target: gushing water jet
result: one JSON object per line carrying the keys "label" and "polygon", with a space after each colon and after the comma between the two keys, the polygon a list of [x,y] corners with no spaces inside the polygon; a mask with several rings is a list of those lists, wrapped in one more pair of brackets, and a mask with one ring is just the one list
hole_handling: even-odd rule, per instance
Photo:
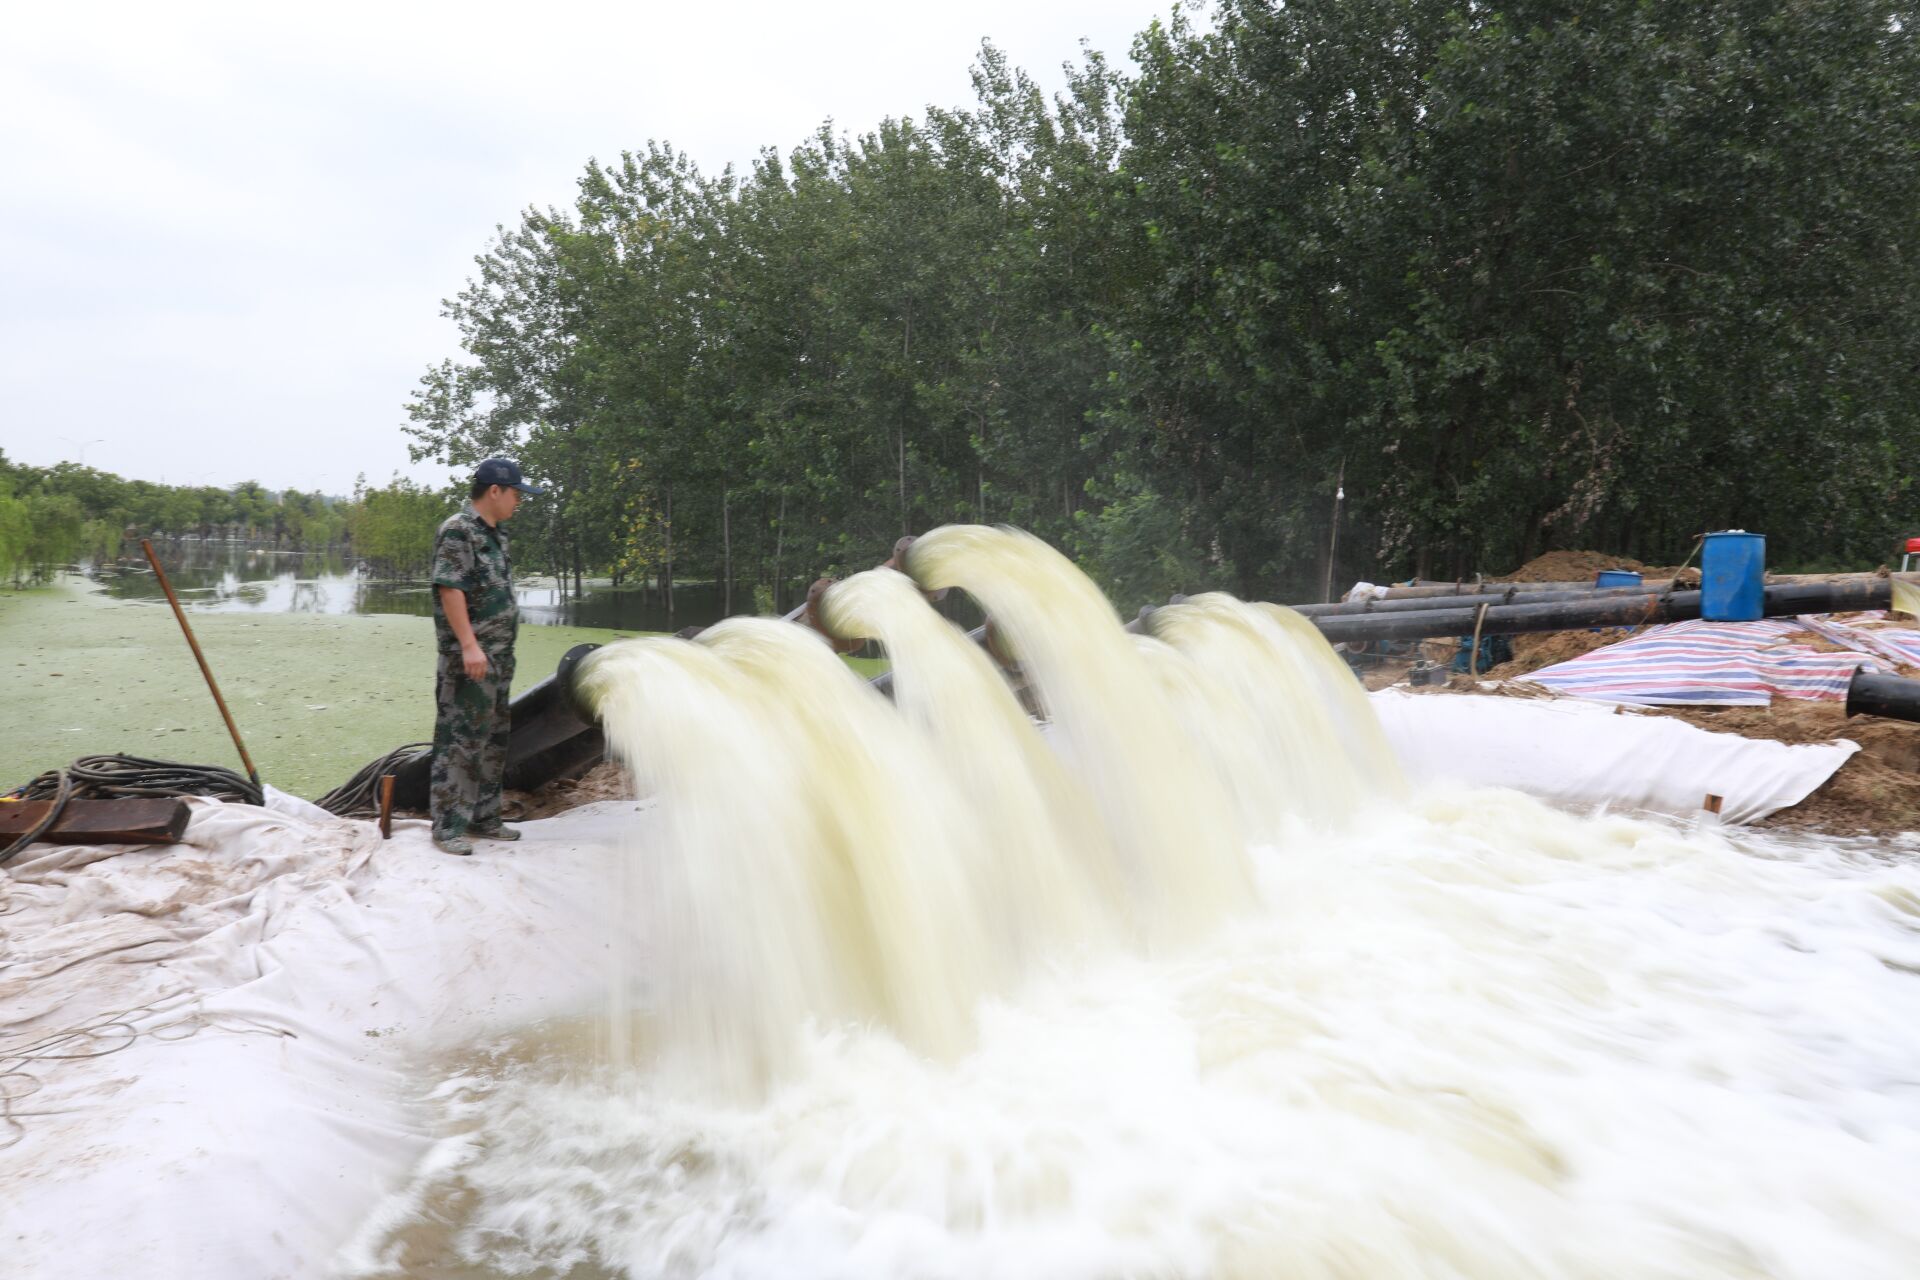
{"label": "gushing water jet", "polygon": [[1150,676],[1110,605],[1091,582],[1054,549],[1019,530],[947,525],[920,538],[908,551],[908,569],[925,589],[964,588],[995,621],[1009,651],[1033,684],[1069,761],[1085,781],[1107,822],[1121,877],[1150,941],[1191,938],[1249,900],[1253,888],[1242,839],[1226,790],[1195,759],[1172,709]]}

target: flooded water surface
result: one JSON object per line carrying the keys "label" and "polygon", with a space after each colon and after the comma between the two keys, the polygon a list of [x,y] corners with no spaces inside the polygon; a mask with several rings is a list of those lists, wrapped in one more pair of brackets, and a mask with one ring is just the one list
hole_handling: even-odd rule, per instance
{"label": "flooded water surface", "polygon": [[[432,616],[431,588],[424,582],[392,582],[376,578],[340,552],[290,552],[236,544],[181,542],[155,548],[182,604],[196,611]],[[722,592],[717,584],[697,583],[676,587],[671,617],[659,592],[590,582],[581,597],[547,579],[533,578],[516,588],[523,622],[658,633],[717,621],[726,614]],[[116,598],[161,600],[164,596],[155,575],[137,558],[117,566],[97,567],[94,574]],[[751,609],[751,593],[734,593],[735,610]]]}

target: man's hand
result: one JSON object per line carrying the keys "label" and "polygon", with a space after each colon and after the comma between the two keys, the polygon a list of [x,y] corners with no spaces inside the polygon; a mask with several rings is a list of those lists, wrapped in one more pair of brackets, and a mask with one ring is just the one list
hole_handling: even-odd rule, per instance
{"label": "man's hand", "polygon": [[449,626],[459,643],[464,672],[470,680],[478,681],[485,677],[490,665],[475,636],[469,619],[465,595],[460,589],[440,585],[437,589]]}

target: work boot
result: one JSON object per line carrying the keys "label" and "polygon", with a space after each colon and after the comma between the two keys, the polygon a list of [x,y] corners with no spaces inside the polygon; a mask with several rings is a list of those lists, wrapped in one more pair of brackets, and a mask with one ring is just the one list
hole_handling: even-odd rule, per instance
{"label": "work boot", "polygon": [[473,845],[470,839],[464,836],[434,837],[433,842],[436,847],[447,853],[457,855],[470,855],[473,851]]}
{"label": "work boot", "polygon": [[490,827],[482,828],[470,828],[469,834],[477,838],[501,841],[516,841],[520,839],[522,834],[518,829],[510,828],[503,824],[499,824]]}

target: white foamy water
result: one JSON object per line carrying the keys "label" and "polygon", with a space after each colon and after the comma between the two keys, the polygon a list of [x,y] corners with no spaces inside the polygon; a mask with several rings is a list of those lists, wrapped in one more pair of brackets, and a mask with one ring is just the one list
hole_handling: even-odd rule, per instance
{"label": "white foamy water", "polygon": [[829,624],[888,642],[902,702],[890,708],[799,627],[730,622],[694,643],[653,639],[611,647],[588,668],[612,740],[659,802],[632,837],[634,952],[607,1023],[543,1027],[467,1054],[434,1093],[447,1137],[350,1251],[353,1274],[465,1277],[1235,1277],[1373,1280],[1397,1277],[1914,1277],[1920,1269],[1920,854],[1912,843],[1769,840],[1720,828],[1563,814],[1508,791],[1397,799],[1397,779],[1369,755],[1378,727],[1315,636],[1227,598],[1199,598],[1134,639],[1064,561],[1021,534],[968,528],[929,534],[908,559],[926,586],[964,586],[990,608],[1056,718],[1057,762],[991,675],[898,575],[862,575],[827,595]]}
{"label": "white foamy water", "polygon": [[1920,1236],[1920,880],[1908,849],[1893,861],[1840,845],[1750,843],[1625,819],[1571,818],[1505,792],[1444,801],[1307,848],[1257,853],[1263,909],[1177,962],[1122,958],[1067,976],[1041,977],[983,1009],[977,1049],[938,1064],[878,1030],[809,1030],[794,1075],[762,1102],[733,1106],[681,1098],[640,1075],[580,1075],[576,1058],[474,1069],[445,1086],[448,1141],[413,1189],[421,1207],[369,1240],[366,1259],[456,1258],[478,1275],[892,1277],[1912,1277]]}

